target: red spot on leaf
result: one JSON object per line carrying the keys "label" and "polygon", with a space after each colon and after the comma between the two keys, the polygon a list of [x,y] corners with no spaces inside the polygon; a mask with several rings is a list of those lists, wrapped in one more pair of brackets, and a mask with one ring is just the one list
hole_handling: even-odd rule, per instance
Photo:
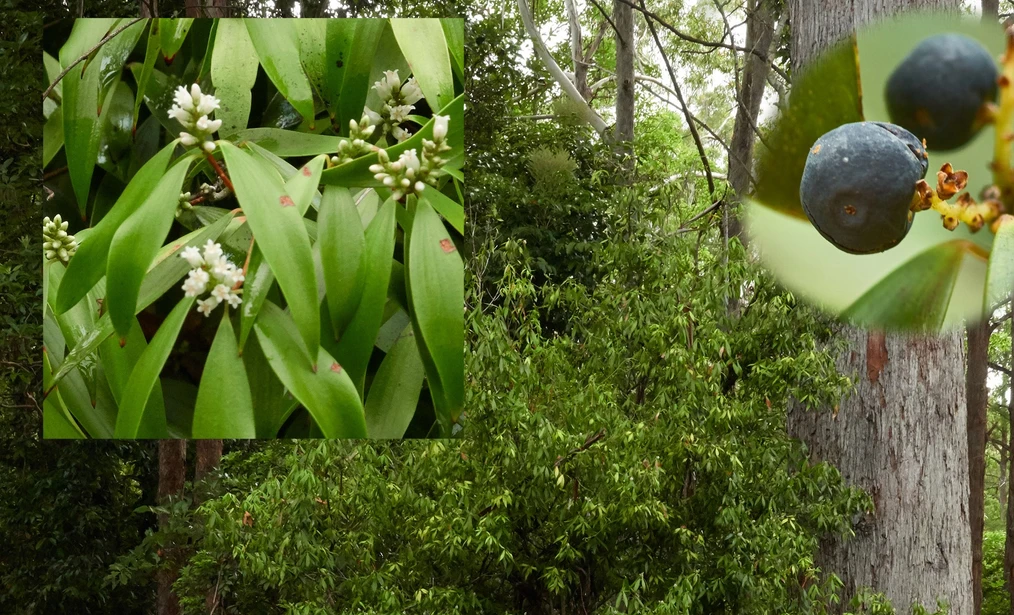
{"label": "red spot on leaf", "polygon": [[442,249],[445,253],[449,253],[453,252],[457,249],[452,242],[448,239],[440,239],[440,245]]}
{"label": "red spot on leaf", "polygon": [[342,368],[341,367],[337,362],[334,362],[331,367],[331,371],[335,373],[340,373]]}
{"label": "red spot on leaf", "polygon": [[305,166],[303,166],[301,170],[303,176],[310,177],[311,175],[311,171]]}
{"label": "red spot on leaf", "polygon": [[280,198],[280,203],[282,207],[290,207],[295,205],[291,198],[287,195],[282,195]]}

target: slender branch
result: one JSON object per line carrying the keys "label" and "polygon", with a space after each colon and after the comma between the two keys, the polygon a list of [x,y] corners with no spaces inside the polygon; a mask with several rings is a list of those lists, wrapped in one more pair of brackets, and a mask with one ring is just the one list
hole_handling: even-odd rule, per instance
{"label": "slender branch", "polygon": [[1008,377],[1014,376],[1014,372],[1010,369],[1006,367],[989,361],[988,366],[989,368],[1007,375]]}
{"label": "slender branch", "polygon": [[144,19],[144,17],[139,17],[132,20],[123,26],[108,34],[94,46],[82,55],[69,64],[56,78],[43,93],[42,97],[43,101],[48,97],[53,89],[65,76],[72,68],[87,58],[103,45],[126,29]]}
{"label": "slender branch", "polygon": [[230,190],[235,194],[235,190],[231,181],[212,154],[208,153],[206,156],[218,175]]}
{"label": "slender branch", "polygon": [[628,5],[645,15],[646,21],[650,26],[652,19],[664,28],[679,38],[686,41],[713,48],[722,48],[744,52],[751,53],[769,64],[773,70],[787,82],[789,81],[787,74],[779,67],[765,54],[760,51],[726,43],[709,41],[687,34],[677,29],[665,21],[658,15],[648,10],[645,7],[639,6],[630,0],[617,0]]}
{"label": "slender branch", "polygon": [[[248,268],[252,253],[252,250],[254,246],[254,237],[251,237],[250,243],[242,271],[245,280]],[[243,282],[238,282],[234,285],[233,290],[238,289]]]}
{"label": "slender branch", "polygon": [[625,39],[621,33],[618,30],[614,23],[611,19],[610,15],[606,13],[603,7],[595,0],[591,0],[592,4],[598,9],[605,19],[610,25],[615,33],[620,39],[622,43],[626,43]]}
{"label": "slender branch", "polygon": [[706,172],[710,196],[715,197],[715,185],[707,155],[689,109],[684,99],[671,64],[658,36],[657,32],[651,20],[646,20],[648,27],[665,64],[673,85],[673,89],[681,106],[692,137],[698,150],[701,160]]}

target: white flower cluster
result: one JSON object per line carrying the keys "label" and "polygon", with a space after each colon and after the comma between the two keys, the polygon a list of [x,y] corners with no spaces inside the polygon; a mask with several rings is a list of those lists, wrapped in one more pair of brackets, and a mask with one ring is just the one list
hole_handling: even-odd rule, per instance
{"label": "white flower cluster", "polygon": [[385,71],[383,78],[375,83],[373,87],[383,102],[379,114],[368,107],[364,111],[373,124],[382,126],[382,134],[390,134],[400,142],[405,140],[411,135],[400,127],[400,123],[405,121],[410,113],[415,108],[414,103],[422,99],[423,95],[415,78],[410,78],[403,85],[397,71]]}
{"label": "white flower cluster", "polygon": [[392,190],[392,197],[397,200],[408,194],[420,194],[427,184],[435,186],[438,178],[441,174],[443,166],[447,161],[440,155],[451,149],[446,140],[449,117],[436,115],[434,119],[433,140],[424,140],[421,160],[415,149],[405,150],[397,161],[391,161],[385,149],[378,151],[378,164],[371,165],[369,169],[376,179]]}
{"label": "white flower cluster", "polygon": [[211,286],[211,294],[208,298],[197,301],[198,311],[207,317],[219,303],[226,302],[234,308],[241,304],[242,300],[238,292],[232,288],[245,280],[242,270],[235,266],[222,251],[220,244],[208,240],[204,247],[203,256],[196,247],[188,246],[179,254],[193,267],[182,287],[187,297],[196,297],[204,293]]}
{"label": "white flower cluster", "polygon": [[337,155],[331,157],[331,165],[338,165],[343,164],[358,157],[372,152],[375,147],[366,141],[374,132],[376,127],[372,124],[369,114],[364,114],[360,121],[350,120],[350,138],[339,143]]}
{"label": "white flower cluster", "polygon": [[220,101],[212,95],[202,93],[198,84],[193,84],[189,92],[183,85],[176,90],[174,97],[175,102],[168,114],[170,118],[175,118],[187,129],[192,132],[180,132],[180,140],[183,145],[188,147],[200,144],[206,152],[213,152],[216,146],[211,135],[221,127],[222,120],[209,120],[209,115],[219,107]]}
{"label": "white flower cluster", "polygon": [[58,213],[52,220],[48,217],[44,217],[44,245],[44,253],[47,260],[58,260],[66,264],[76,251],[78,244],[74,236],[67,233],[68,221],[63,221]]}

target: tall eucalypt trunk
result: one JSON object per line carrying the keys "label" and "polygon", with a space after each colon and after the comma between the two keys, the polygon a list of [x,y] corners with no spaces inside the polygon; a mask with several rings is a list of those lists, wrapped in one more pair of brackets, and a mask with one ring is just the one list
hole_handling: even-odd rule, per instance
{"label": "tall eucalypt trunk", "polygon": [[[848,345],[838,360],[838,369],[853,376],[857,387],[834,408],[791,407],[788,418],[789,431],[807,445],[811,457],[835,464],[847,481],[869,492],[875,507],[872,513],[856,521],[854,538],[843,540],[825,539],[817,555],[818,565],[827,573],[835,573],[843,580],[842,601],[835,608],[842,611],[858,587],[870,587],[887,595],[899,612],[910,612],[912,603],[920,603],[933,612],[938,600],[948,603],[950,614],[972,613],[970,529],[968,515],[968,459],[962,331],[956,331],[933,338],[871,332],[844,326],[838,332]],[[802,70],[822,51],[865,24],[892,16],[904,10],[925,9],[960,10],[961,0],[835,0],[828,2],[789,0],[792,41],[791,56],[794,71]]]}

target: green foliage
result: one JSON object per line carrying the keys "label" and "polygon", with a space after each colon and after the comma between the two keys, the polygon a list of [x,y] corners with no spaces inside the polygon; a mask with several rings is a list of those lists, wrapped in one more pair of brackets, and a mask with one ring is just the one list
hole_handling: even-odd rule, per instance
{"label": "green foliage", "polygon": [[[369,409],[383,419],[397,402],[398,424],[417,417],[424,434],[449,436],[460,431],[463,388],[461,302],[463,211],[463,53],[448,44],[462,45],[461,24],[436,20],[380,19],[339,22],[304,20],[269,27],[262,19],[223,23],[215,20],[161,19],[139,21],[100,46],[96,55],[65,75],[45,109],[47,117],[61,119],[62,131],[47,128],[48,212],[74,220],[67,232],[86,245],[68,263],[46,266],[47,344],[46,409],[52,408],[49,435],[102,437],[273,436],[290,433],[348,437],[367,436],[363,406],[390,346],[407,325],[412,332],[398,353],[419,355],[388,362],[382,385]],[[45,63],[51,78],[127,19],[105,19],[60,25]],[[360,204],[387,201],[377,212],[352,217],[363,227],[364,247],[346,252],[335,241],[334,217],[324,214],[323,246],[318,243],[318,209],[336,206],[317,191],[321,183],[350,191],[345,204],[361,215]],[[335,266],[323,258],[348,260],[343,269],[362,272],[353,285],[335,283]],[[235,398],[237,424],[206,415]],[[322,298],[340,292],[349,318],[341,318],[332,296],[322,325]],[[252,330],[259,333],[256,349],[243,356]],[[299,337],[290,339],[281,323],[291,323]],[[193,411],[200,400],[201,409],[194,432]],[[107,344],[113,330],[122,349]],[[417,362],[423,361],[425,378],[418,380]],[[226,301],[235,311],[213,309]]]}
{"label": "green foliage", "polygon": [[984,533],[982,551],[983,555],[982,588],[983,594],[982,615],[1004,615],[1010,612],[1010,597],[1005,587],[1003,563],[1004,559],[1005,531],[988,531]]}

